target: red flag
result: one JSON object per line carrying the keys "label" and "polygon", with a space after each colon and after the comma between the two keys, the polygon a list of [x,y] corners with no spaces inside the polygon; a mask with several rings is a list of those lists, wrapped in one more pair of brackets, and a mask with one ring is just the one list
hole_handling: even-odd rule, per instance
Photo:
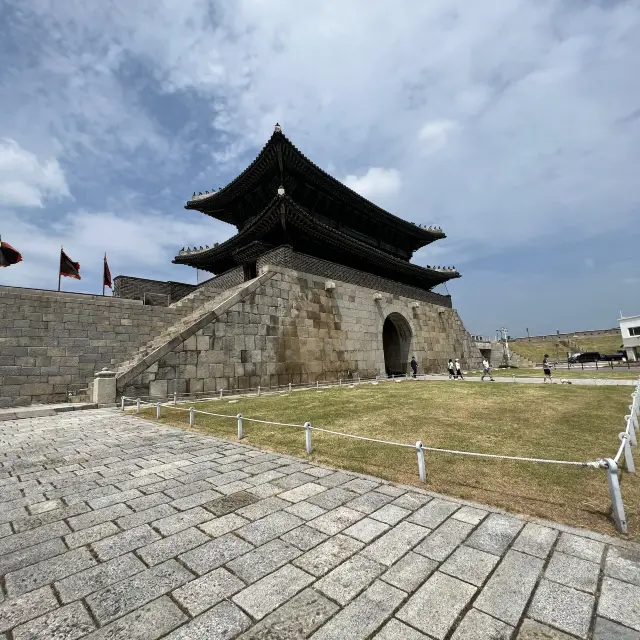
{"label": "red flag", "polygon": [[80,264],[72,261],[66,253],[65,253],[61,247],[60,262],[60,268],[59,275],[62,276],[74,278],[80,280],[81,278],[79,272]]}
{"label": "red flag", "polygon": [[22,261],[22,257],[20,253],[10,245],[0,240],[0,267],[7,267]]}
{"label": "red flag", "polygon": [[112,280],[109,267],[107,262],[106,252],[104,258],[103,281],[103,288],[106,286],[112,289]]}

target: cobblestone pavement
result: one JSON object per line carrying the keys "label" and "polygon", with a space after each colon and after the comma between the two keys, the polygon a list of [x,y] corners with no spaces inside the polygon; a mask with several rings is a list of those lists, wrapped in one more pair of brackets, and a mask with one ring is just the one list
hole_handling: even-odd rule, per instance
{"label": "cobblestone pavement", "polygon": [[0,423],[0,639],[5,640],[90,640],[287,639],[488,639],[640,638],[640,555],[637,549],[602,536],[554,525],[544,526],[477,505],[473,506],[379,480],[325,468],[218,439],[155,424],[110,410],[94,410]]}

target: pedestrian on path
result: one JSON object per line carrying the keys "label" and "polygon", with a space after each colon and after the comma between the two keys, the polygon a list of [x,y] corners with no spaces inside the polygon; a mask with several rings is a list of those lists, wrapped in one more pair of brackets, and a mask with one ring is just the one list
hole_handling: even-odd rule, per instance
{"label": "pedestrian on path", "polygon": [[415,356],[413,356],[413,357],[410,364],[411,364],[411,368],[413,373],[413,378],[416,378],[418,366],[417,361]]}
{"label": "pedestrian on path", "polygon": [[483,373],[481,379],[483,382],[485,378],[485,377],[489,375],[490,381],[495,381],[493,377],[491,376],[490,365],[489,361],[485,358],[482,363],[483,367]]}
{"label": "pedestrian on path", "polygon": [[548,377],[550,382],[553,383],[552,379],[552,375],[549,361],[549,357],[547,353],[546,355],[545,353],[542,365],[543,366],[544,376],[544,383],[548,382],[547,381],[547,377]]}
{"label": "pedestrian on path", "polygon": [[455,366],[456,378],[458,378],[458,377],[462,380],[464,380],[461,369],[461,366],[458,358],[455,361]]}
{"label": "pedestrian on path", "polygon": [[454,364],[452,359],[449,359],[448,364],[449,379],[454,379],[455,377],[455,369]]}

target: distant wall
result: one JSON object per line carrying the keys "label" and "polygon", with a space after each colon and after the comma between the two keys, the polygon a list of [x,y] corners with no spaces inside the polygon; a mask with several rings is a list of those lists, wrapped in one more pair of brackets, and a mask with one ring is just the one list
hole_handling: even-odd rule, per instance
{"label": "distant wall", "polygon": [[144,306],[141,302],[110,297],[0,286],[0,407],[64,401],[69,391],[85,387],[92,379],[95,371],[121,361],[183,316],[183,311],[170,308]]}
{"label": "distant wall", "polygon": [[560,339],[561,340],[569,340],[574,337],[583,338],[587,338],[597,336],[613,336],[620,335],[620,328],[614,328],[611,329],[579,331],[567,333],[541,335],[537,336],[510,338],[510,341],[517,342],[526,342],[530,340],[540,341],[541,340],[547,340],[552,341]]}

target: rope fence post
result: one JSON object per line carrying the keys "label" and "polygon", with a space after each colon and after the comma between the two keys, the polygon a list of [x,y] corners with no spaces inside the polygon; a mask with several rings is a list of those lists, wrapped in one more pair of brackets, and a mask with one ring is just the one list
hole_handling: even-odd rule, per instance
{"label": "rope fence post", "polygon": [[189,425],[192,426],[195,424],[195,412],[194,407],[190,407],[189,412]]}
{"label": "rope fence post", "polygon": [[306,451],[307,455],[311,455],[312,451],[312,443],[311,426],[311,422],[306,422],[304,426],[305,428],[305,437]]}
{"label": "rope fence post", "polygon": [[631,449],[630,436],[626,432],[622,432],[618,434],[620,440],[624,446],[624,452],[625,467],[628,473],[635,473],[635,466],[632,455]]}
{"label": "rope fence post", "polygon": [[260,396],[261,392],[261,388],[259,385],[257,388],[257,396]]}
{"label": "rope fence post", "polygon": [[177,405],[177,392],[174,391],[173,398],[173,402],[174,406]]}
{"label": "rope fence post", "polygon": [[137,398],[136,403],[136,413],[138,414],[140,413],[140,409],[141,403],[140,398]]}
{"label": "rope fence post", "polygon": [[220,391],[219,395],[220,399],[223,399],[223,389],[220,389]]}
{"label": "rope fence post", "polygon": [[156,403],[156,418],[159,419],[161,418],[161,405],[158,401],[158,403]]}
{"label": "rope fence post", "polygon": [[121,398],[121,410],[124,411],[125,409],[125,399],[126,399],[124,395]]}
{"label": "rope fence post", "polygon": [[244,439],[243,438],[243,414],[238,412],[237,417],[237,434],[238,440]]}
{"label": "rope fence post", "polygon": [[[625,417],[628,424],[628,430],[630,438],[630,443],[633,447],[637,446],[637,441],[635,419],[633,413]],[[633,410],[633,404],[629,408]]]}
{"label": "rope fence post", "polygon": [[418,462],[419,475],[421,482],[426,483],[426,472],[425,461],[424,457],[423,444],[421,441],[417,441],[416,446]]}
{"label": "rope fence post", "polygon": [[288,390],[290,394],[292,390],[292,384],[290,381],[288,384]]}
{"label": "rope fence post", "polygon": [[613,516],[617,530],[622,533],[627,533],[627,524],[617,472],[618,468],[617,465],[613,459],[606,459],[605,462],[607,466],[607,477],[612,507]]}
{"label": "rope fence post", "polygon": [[316,380],[316,389],[320,388],[319,387],[319,382],[320,381]]}

